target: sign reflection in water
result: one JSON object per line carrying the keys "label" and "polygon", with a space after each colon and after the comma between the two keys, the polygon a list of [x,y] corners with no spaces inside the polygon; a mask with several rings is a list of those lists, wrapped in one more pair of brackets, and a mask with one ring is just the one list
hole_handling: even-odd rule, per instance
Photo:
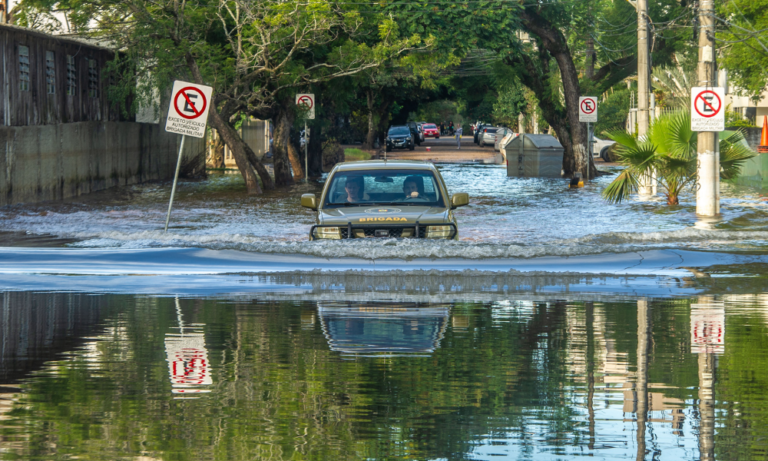
{"label": "sign reflection in water", "polygon": [[201,386],[208,386],[213,384],[207,350],[205,346],[205,338],[202,329],[204,324],[194,324],[184,325],[179,301],[176,297],[176,305],[179,333],[166,333],[165,345],[171,383],[173,387],[172,394],[183,394],[207,393],[211,391]]}
{"label": "sign reflection in water", "polygon": [[363,303],[352,302],[348,303],[322,303],[317,306],[324,334],[328,341],[331,350],[340,352],[344,355],[383,356],[408,355],[427,356],[439,348],[450,316],[450,308],[446,305],[411,303]]}

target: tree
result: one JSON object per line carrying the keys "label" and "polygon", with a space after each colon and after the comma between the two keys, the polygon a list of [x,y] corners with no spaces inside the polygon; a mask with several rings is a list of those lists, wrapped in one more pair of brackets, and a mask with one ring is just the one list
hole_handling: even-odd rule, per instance
{"label": "tree", "polygon": [[[603,196],[610,202],[621,202],[638,189],[640,178],[655,171],[667,200],[667,205],[678,205],[680,194],[687,188],[695,184],[697,179],[697,133],[691,130],[690,111],[680,111],[661,116],[650,126],[647,141],[639,141],[621,129],[606,134],[620,145],[617,153],[619,161],[627,167],[603,192]],[[731,179],[737,176],[744,161],[757,155],[743,142],[744,138],[740,131],[720,133],[720,178]]]}
{"label": "tree", "polygon": [[720,62],[727,71],[733,85],[739,88],[755,102],[759,101],[768,81],[768,41],[766,33],[768,29],[768,0],[732,0],[717,3],[717,21],[722,25],[724,30],[718,32],[718,44],[723,44],[723,48],[718,50],[721,57]]}
{"label": "tree", "polygon": [[[401,39],[396,21],[384,18],[364,18],[347,4],[324,0],[303,0],[250,2],[245,0],[197,0],[182,2],[171,0],[98,0],[91,2],[80,0],[65,0],[67,9],[77,12],[89,11],[89,16],[78,16],[76,29],[81,33],[110,40],[131,65],[123,65],[122,85],[135,88],[137,102],[149,103],[158,91],[162,94],[176,78],[188,78],[197,83],[214,86],[215,95],[208,119],[232,152],[250,193],[258,193],[262,190],[256,178],[257,174],[266,188],[293,183],[291,168],[298,177],[305,175],[298,156],[289,143],[289,132],[295,115],[293,94],[303,88],[377,67],[387,60],[407,51],[421,41],[417,35]],[[229,122],[238,114],[246,114],[275,120],[274,162],[275,182]],[[65,4],[54,0],[24,0],[28,9]],[[371,30],[375,31],[376,43],[370,46],[357,38],[362,36],[369,40]]]}

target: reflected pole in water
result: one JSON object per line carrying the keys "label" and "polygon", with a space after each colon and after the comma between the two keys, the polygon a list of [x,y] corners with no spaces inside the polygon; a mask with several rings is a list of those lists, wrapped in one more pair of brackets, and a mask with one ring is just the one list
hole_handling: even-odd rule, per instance
{"label": "reflected pole in water", "polygon": [[593,451],[595,444],[595,423],[594,400],[595,379],[594,374],[595,362],[594,331],[594,304],[591,302],[586,302],[586,324],[587,346],[587,382],[588,386],[587,399],[588,416],[589,440],[588,448]]}
{"label": "reflected pole in water", "polygon": [[715,373],[717,360],[715,354],[711,353],[700,353],[698,359],[699,397],[700,429],[699,427],[699,441],[700,461],[706,461],[714,460],[715,406],[714,395]]}
{"label": "reflected pole in water", "polygon": [[647,299],[642,298],[637,301],[637,371],[635,399],[636,403],[637,427],[637,449],[636,460],[644,460],[646,452],[646,429],[648,406],[647,375],[649,340],[651,329],[649,317],[650,309]]}
{"label": "reflected pole in water", "polygon": [[691,336],[692,352],[698,355],[699,403],[700,422],[699,427],[699,442],[700,460],[705,461],[714,460],[715,406],[715,389],[717,358],[716,354],[724,353],[725,343],[725,314],[724,303],[716,301],[710,296],[703,296],[698,299],[698,304],[691,304]]}

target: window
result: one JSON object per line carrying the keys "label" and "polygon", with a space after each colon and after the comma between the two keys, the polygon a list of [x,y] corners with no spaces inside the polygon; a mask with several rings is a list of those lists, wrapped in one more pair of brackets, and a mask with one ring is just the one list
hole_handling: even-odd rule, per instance
{"label": "window", "polygon": [[76,84],[77,78],[76,71],[75,60],[74,56],[67,55],[66,59],[67,71],[66,76],[67,80],[66,93],[69,96],[74,96],[76,92]]}
{"label": "window", "polygon": [[48,94],[55,94],[55,58],[54,52],[50,51],[46,51],[46,85]]}
{"label": "window", "polygon": [[29,48],[26,46],[19,46],[19,87],[20,91],[29,91],[30,85],[30,69]]}
{"label": "window", "polygon": [[99,79],[97,66],[97,62],[93,59],[88,59],[88,80],[89,96],[92,98],[99,98]]}

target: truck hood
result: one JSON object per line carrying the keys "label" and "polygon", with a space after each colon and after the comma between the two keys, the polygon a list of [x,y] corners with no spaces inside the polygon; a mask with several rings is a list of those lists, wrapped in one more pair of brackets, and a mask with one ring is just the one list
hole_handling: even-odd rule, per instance
{"label": "truck hood", "polygon": [[368,206],[362,206],[322,209],[318,215],[319,224],[329,225],[366,224],[405,224],[414,223],[427,224],[444,223],[449,221],[449,209],[445,207],[415,206],[396,206],[392,205],[382,206]]}

